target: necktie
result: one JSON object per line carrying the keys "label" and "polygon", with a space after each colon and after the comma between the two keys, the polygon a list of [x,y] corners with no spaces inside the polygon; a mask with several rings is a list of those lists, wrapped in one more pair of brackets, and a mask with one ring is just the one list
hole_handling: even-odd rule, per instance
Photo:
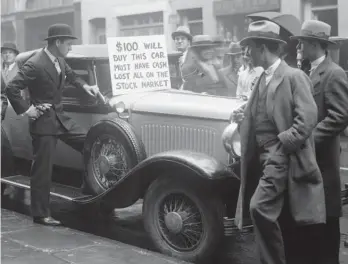
{"label": "necktie", "polygon": [[56,69],[58,73],[59,76],[61,73],[61,69],[57,58],[55,58],[54,63]]}

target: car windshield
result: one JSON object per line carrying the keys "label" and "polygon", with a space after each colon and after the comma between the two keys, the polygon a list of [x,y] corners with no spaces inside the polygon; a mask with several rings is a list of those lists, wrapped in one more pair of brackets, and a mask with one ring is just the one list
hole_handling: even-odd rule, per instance
{"label": "car windshield", "polygon": [[110,68],[109,61],[107,60],[99,60],[95,62],[96,70],[97,84],[100,90],[103,95],[109,97],[109,98],[112,97],[112,87],[110,73]]}

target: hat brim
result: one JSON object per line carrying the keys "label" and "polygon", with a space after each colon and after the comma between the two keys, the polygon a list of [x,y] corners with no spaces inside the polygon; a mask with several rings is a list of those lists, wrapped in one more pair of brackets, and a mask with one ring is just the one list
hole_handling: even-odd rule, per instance
{"label": "hat brim", "polygon": [[249,41],[258,40],[267,40],[276,42],[280,44],[287,44],[287,42],[283,40],[274,38],[258,36],[249,36],[251,37],[246,37],[240,41],[240,45],[243,46],[245,46]]}
{"label": "hat brim", "polygon": [[12,50],[13,51],[18,55],[20,52],[16,49],[8,47],[1,47],[1,52],[3,52],[3,50]]}
{"label": "hat brim", "polygon": [[330,44],[335,45],[336,45],[336,43],[332,41],[324,39],[318,37],[306,36],[291,36],[290,39],[293,40],[298,40],[302,39],[315,40]]}
{"label": "hat brim", "polygon": [[44,39],[47,40],[61,38],[73,39],[77,39],[77,37],[70,35],[57,35],[53,36],[50,36]]}
{"label": "hat brim", "polygon": [[244,53],[242,51],[234,53],[230,52],[225,53],[228,55],[233,55],[231,56],[236,55],[241,55]]}
{"label": "hat brim", "polygon": [[191,45],[192,48],[199,47],[211,47],[216,46],[218,45],[211,43],[213,44],[197,44]]}
{"label": "hat brim", "polygon": [[174,40],[176,36],[183,36],[187,37],[191,42],[192,40],[192,35],[189,34],[185,32],[173,32],[172,35],[172,39]]}

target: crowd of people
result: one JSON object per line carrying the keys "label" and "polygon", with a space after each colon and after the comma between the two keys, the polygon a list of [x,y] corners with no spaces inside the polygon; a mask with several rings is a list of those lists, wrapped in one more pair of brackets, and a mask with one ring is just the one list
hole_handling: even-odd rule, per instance
{"label": "crowd of people", "polygon": [[[272,21],[263,20],[250,23],[247,36],[238,43],[230,43],[227,54],[224,50],[221,39],[203,35],[192,36],[187,27],[180,27],[172,34],[177,50],[183,53],[179,62],[183,84],[181,89],[195,92],[246,98],[247,104],[233,113],[233,121],[239,124],[242,150],[241,163],[241,184],[235,219],[238,227],[242,229],[247,218],[252,221],[262,264],[309,263],[338,264],[340,240],[339,218],[342,210],[340,194],[339,135],[348,126],[348,83],[346,74],[327,54],[328,47],[335,44],[329,40],[331,27],[323,22],[311,20],[303,23],[300,35],[292,37],[298,41],[298,52],[311,62],[308,76],[304,71],[286,63],[284,49],[287,43],[280,35],[280,26]],[[76,76],[64,59],[70,49],[74,37],[69,26],[60,24],[51,26],[48,31],[47,46],[27,61],[19,70],[15,68],[14,59],[18,52],[14,45],[6,44],[1,49],[4,60],[2,72],[2,118],[4,118],[7,100],[6,95],[18,115],[27,115],[30,121],[30,132],[33,139],[34,160],[31,171],[31,206],[34,222],[46,225],[60,225],[59,221],[51,218],[49,208],[49,194],[54,153],[58,138],[80,152],[85,132],[71,118],[64,114],[61,103],[61,88],[64,84],[65,78],[92,96],[97,96],[99,89],[95,86],[90,86]],[[31,105],[23,99],[20,91],[29,88]]]}
{"label": "crowd of people", "polygon": [[231,42],[227,49],[225,41],[218,36],[212,37],[208,35],[200,35],[192,36],[188,27],[180,26],[172,35],[177,50],[183,53],[179,60],[180,69],[183,82],[181,89],[201,93],[232,97],[249,97],[252,89],[256,82],[262,71],[261,67],[254,67],[250,59],[244,55],[243,48],[239,43]]}

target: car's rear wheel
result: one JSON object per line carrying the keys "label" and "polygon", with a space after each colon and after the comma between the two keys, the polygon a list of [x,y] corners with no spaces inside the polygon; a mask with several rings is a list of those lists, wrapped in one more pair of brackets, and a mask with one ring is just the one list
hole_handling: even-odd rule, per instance
{"label": "car's rear wheel", "polygon": [[145,151],[141,141],[134,132],[131,126],[126,122],[122,120],[115,120],[110,123],[103,124],[97,129],[88,134],[87,139],[87,147],[85,149],[85,161],[86,171],[85,175],[88,186],[94,194],[99,194],[110,188],[122,179],[130,169],[137,165],[142,160],[145,158]]}
{"label": "car's rear wheel", "polygon": [[222,239],[223,233],[223,221],[224,211],[222,201],[213,195],[208,194],[202,190],[197,185],[189,184],[185,180],[172,179],[169,177],[161,177],[151,184],[145,196],[143,210],[145,228],[157,247],[162,253],[187,261],[194,262],[204,260],[208,260],[214,253]]}

